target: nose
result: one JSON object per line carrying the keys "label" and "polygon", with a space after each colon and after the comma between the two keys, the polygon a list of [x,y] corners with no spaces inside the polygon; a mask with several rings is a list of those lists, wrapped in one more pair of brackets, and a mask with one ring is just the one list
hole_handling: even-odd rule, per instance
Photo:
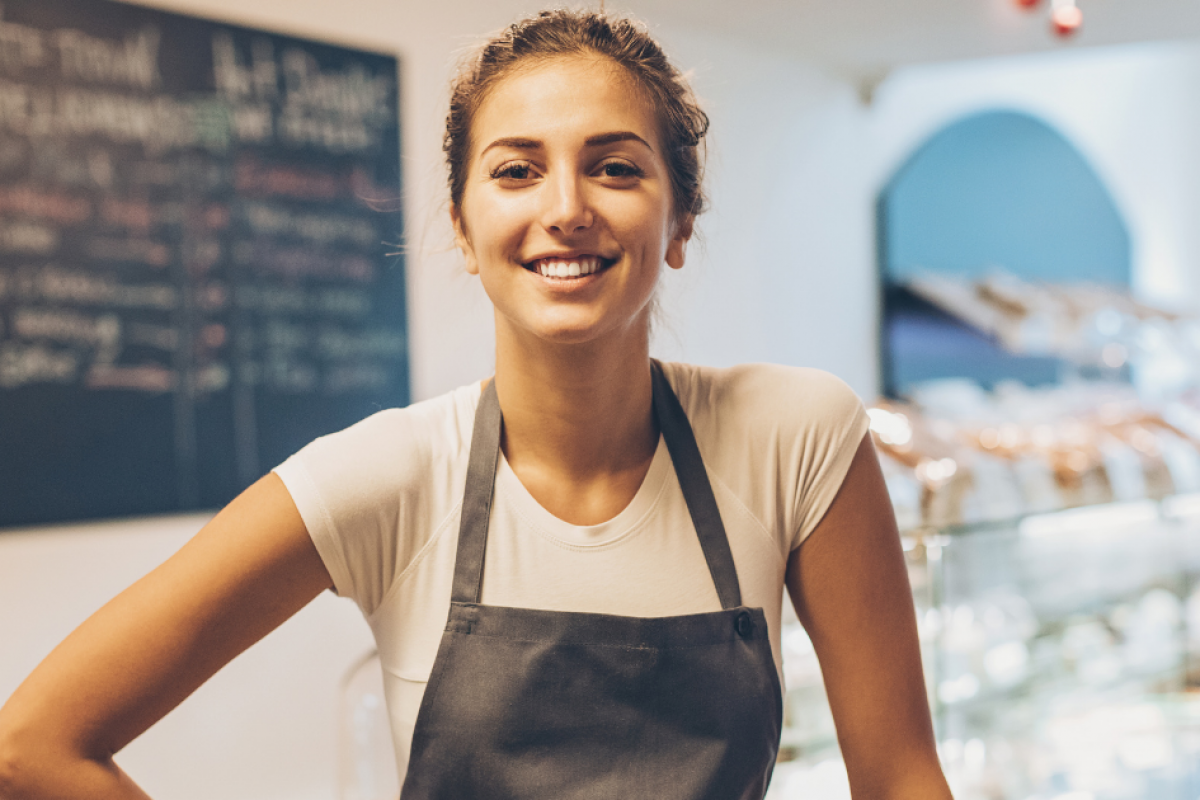
{"label": "nose", "polygon": [[573,171],[563,170],[543,184],[543,197],[542,224],[549,230],[569,235],[584,230],[592,225],[594,216],[590,206],[584,180]]}

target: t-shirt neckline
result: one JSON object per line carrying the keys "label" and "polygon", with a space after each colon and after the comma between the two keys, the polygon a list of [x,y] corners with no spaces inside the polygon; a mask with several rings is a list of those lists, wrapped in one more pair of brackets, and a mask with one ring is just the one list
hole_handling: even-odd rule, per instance
{"label": "t-shirt neckline", "polygon": [[503,453],[499,455],[496,477],[496,493],[512,505],[515,511],[540,534],[559,544],[572,547],[600,547],[614,544],[638,530],[654,509],[671,469],[670,456],[661,433],[647,473],[634,496],[626,507],[613,518],[595,525],[581,526],[568,523],[546,510],[529,492],[512,469]]}

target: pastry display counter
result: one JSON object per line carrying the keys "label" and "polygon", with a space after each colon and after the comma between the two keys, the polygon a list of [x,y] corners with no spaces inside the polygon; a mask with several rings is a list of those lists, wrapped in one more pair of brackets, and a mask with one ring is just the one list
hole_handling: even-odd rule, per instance
{"label": "pastry display counter", "polygon": [[[1026,515],[1011,521],[910,529],[903,534],[941,758],[958,800],[1130,800],[1195,798],[1200,791],[1200,697],[1193,699],[1188,687],[1200,678],[1200,493]],[[787,695],[783,749],[769,798],[849,797],[817,663],[802,628],[793,620],[785,625],[783,636]]]}

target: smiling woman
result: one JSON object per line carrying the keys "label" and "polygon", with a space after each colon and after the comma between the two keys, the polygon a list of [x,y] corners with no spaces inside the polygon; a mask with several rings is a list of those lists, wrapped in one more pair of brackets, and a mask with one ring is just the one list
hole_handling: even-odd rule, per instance
{"label": "smiling woman", "polygon": [[774,765],[781,730],[780,623],[785,589],[818,651],[855,798],[949,798],[935,753],[904,560],[861,403],[840,380],[817,370],[761,365],[716,369],[657,362],[649,353],[649,309],[662,267],[683,268],[696,214],[703,210],[701,145],[708,121],[656,43],[634,22],[593,13],[554,11],[515,24],[486,45],[455,82],[445,141],[457,245],[495,305],[495,376],[408,408],[387,410],[304,448],[238,498],[173,558],[106,606],[61,645],[0,710],[0,794],[4,797],[144,797],[112,757],[225,663],[328,587],[356,601],[377,639],[405,800],[537,799],[762,800]]}
{"label": "smiling woman", "polygon": [[[654,111],[623,67],[597,55],[567,55],[527,68],[494,86],[477,109],[472,127],[473,140],[460,199],[452,213],[468,271],[479,275],[496,308],[497,334],[503,338],[533,336],[550,341],[582,343],[607,335],[643,338],[646,317],[662,263],[681,268],[692,219],[674,213],[670,179]],[[641,342],[625,341],[625,347],[642,348]]]}

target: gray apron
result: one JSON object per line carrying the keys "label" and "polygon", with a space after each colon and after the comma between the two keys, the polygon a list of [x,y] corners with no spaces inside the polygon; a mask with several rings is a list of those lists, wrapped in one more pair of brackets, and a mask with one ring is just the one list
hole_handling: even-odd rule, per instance
{"label": "gray apron", "polygon": [[660,618],[647,618],[481,605],[479,599],[502,421],[493,380],[485,390],[476,413],[464,497],[449,617],[419,711],[400,800],[762,800],[777,756],[782,718],[781,692],[763,609],[742,607],[738,579],[722,521],[689,423],[658,362],[652,362],[654,409],[721,603],[721,611]]}

